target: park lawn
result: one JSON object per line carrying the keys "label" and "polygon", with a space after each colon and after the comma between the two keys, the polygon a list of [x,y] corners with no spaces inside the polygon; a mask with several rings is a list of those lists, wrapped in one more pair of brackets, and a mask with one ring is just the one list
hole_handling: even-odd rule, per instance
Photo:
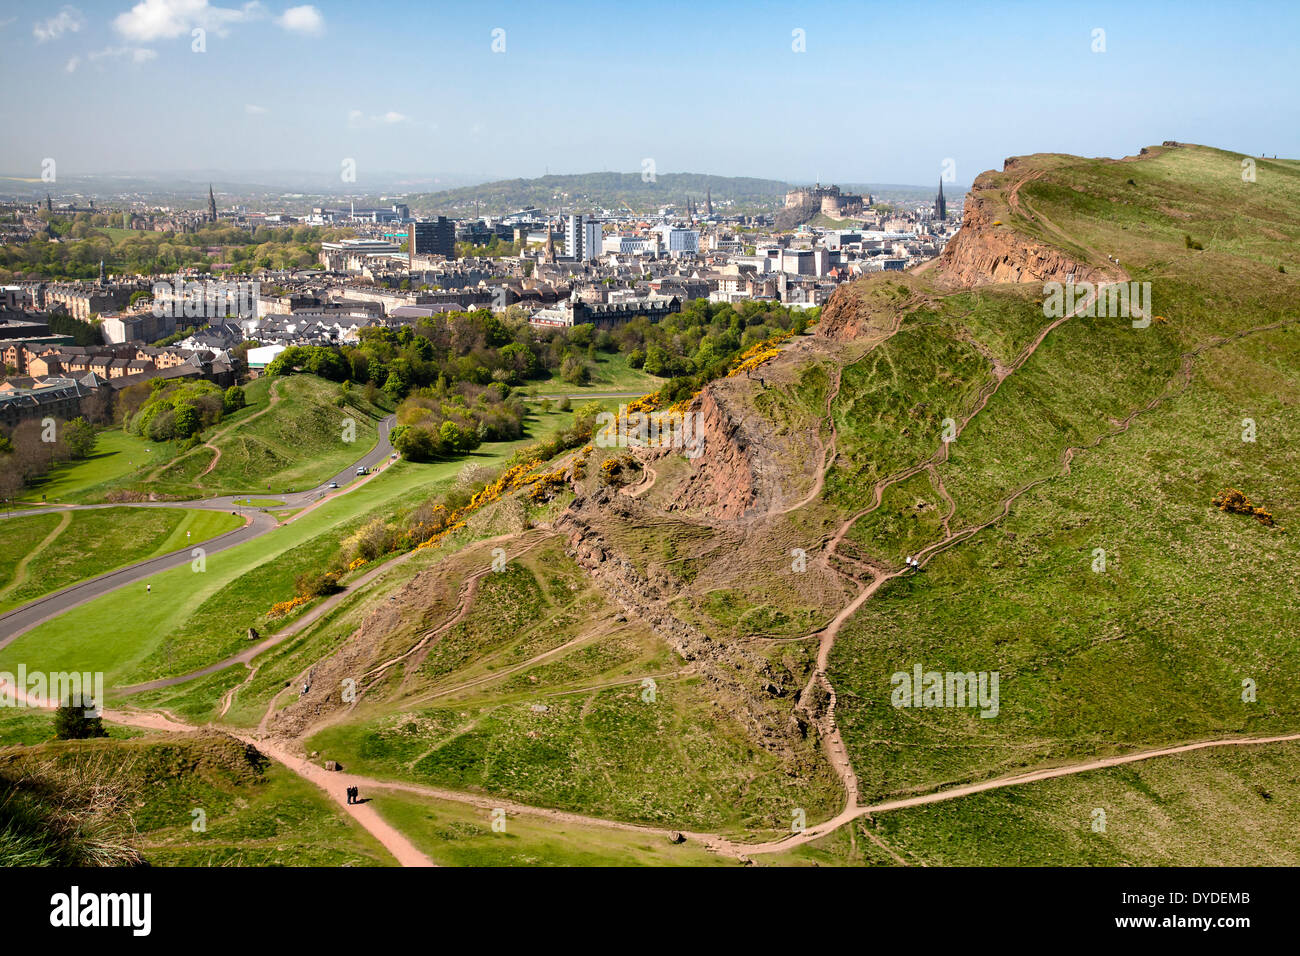
{"label": "park lawn", "polygon": [[[277,602],[291,597],[294,572],[321,566],[333,552],[343,532],[372,514],[386,514],[400,506],[449,488],[467,465],[494,467],[519,450],[567,425],[573,417],[556,413],[533,422],[529,438],[486,446],[464,459],[427,464],[397,461],[353,490],[333,498],[251,542],[208,556],[204,573],[196,573],[187,565],[150,577],[151,594],[140,584],[99,597],[31,630],[0,651],[0,669],[21,661],[48,669],[104,670],[110,686],[128,676],[144,680],[181,673],[230,655],[242,647],[246,627],[264,625],[266,611]],[[137,673],[138,667],[157,651],[168,635],[175,635],[175,656],[160,672]],[[310,562],[299,569],[285,564],[283,557],[295,549]],[[271,633],[294,619],[286,616],[269,629]]]}
{"label": "park lawn", "polygon": [[174,446],[145,439],[115,428],[99,431],[95,453],[85,460],[58,463],[47,476],[35,480],[22,493],[21,501],[40,504],[43,495],[47,502],[83,503],[100,499],[105,486],[117,484],[130,476],[146,474],[174,455]]}
{"label": "park lawn", "polygon": [[669,380],[631,368],[627,362],[627,356],[621,353],[598,353],[592,365],[592,379],[586,386],[578,386],[565,381],[557,375],[539,382],[531,382],[525,392],[536,396],[553,395],[594,395],[604,392],[638,391],[644,394],[655,391]]}
{"label": "park lawn", "polygon": [[35,515],[29,515],[5,519],[0,526],[0,602],[4,597],[5,591],[12,585],[15,575],[26,563],[30,552],[58,527],[67,516],[54,513]]}
{"label": "park lawn", "polygon": [[672,844],[665,836],[550,819],[532,814],[505,815],[504,830],[494,831],[488,808],[399,791],[377,789],[367,794],[377,812],[431,859],[443,866],[713,866],[735,865],[735,861],[713,854],[697,843]]}
{"label": "park lawn", "polygon": [[57,534],[32,542],[25,552],[28,560],[0,586],[0,611],[23,605],[42,596],[109,571],[202,542],[242,526],[242,519],[225,512],[192,509],[119,507],[103,509],[70,511],[60,515],[34,515],[11,519],[5,527],[25,539],[31,537],[26,528],[45,528],[49,519],[67,520]]}

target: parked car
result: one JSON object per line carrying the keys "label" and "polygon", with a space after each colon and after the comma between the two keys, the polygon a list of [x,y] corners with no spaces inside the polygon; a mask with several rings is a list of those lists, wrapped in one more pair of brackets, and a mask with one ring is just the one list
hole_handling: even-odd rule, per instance
{"label": "parked car", "polygon": [[328,486],[329,489],[337,489],[339,486],[336,481],[331,481]]}
{"label": "parked car", "polygon": [[364,466],[360,466],[356,471],[356,476],[363,476],[368,474],[368,469]]}

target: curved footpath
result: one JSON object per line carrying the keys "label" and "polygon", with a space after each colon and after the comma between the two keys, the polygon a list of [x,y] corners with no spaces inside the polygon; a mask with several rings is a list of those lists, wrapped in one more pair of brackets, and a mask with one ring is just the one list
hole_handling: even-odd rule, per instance
{"label": "curved footpath", "polygon": [[[192,548],[188,546],[171,553],[120,568],[70,586],[0,615],[0,650],[27,631],[86,602],[164,571],[190,563]],[[56,506],[14,512],[12,518],[27,515],[120,507],[163,507],[248,512],[245,526],[204,541],[201,545],[208,555],[251,541],[280,525],[277,519],[264,510],[235,504],[236,498],[247,498],[255,492],[210,498],[182,501]],[[358,467],[374,468],[389,459],[393,450],[389,436],[396,417],[390,414],[379,423],[379,441],[367,454],[321,485],[305,491],[275,496],[284,502],[283,509],[312,507],[338,495],[348,493],[365,482],[355,480]],[[327,486],[335,481],[341,488],[334,492]]]}

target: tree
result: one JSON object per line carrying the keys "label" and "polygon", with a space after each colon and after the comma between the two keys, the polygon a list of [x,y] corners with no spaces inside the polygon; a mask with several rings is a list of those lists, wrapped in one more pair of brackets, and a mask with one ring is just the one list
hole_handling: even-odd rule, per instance
{"label": "tree", "polygon": [[564,358],[561,367],[561,376],[564,381],[580,386],[588,384],[590,377],[590,371],[586,363],[573,354]]}
{"label": "tree", "polygon": [[428,430],[422,427],[406,427],[393,438],[393,445],[403,459],[415,462],[425,462],[433,460],[437,455],[439,450],[436,443]]}
{"label": "tree", "polygon": [[87,422],[81,416],[65,423],[63,430],[63,442],[68,451],[71,458],[75,460],[83,460],[90,457],[94,452],[97,441],[97,434],[95,428]]}
{"label": "tree", "polygon": [[246,396],[243,388],[236,385],[232,385],[223,393],[223,414],[230,414],[246,406]]}
{"label": "tree", "polygon": [[197,432],[200,427],[200,417],[193,405],[186,402],[176,405],[173,423],[175,435],[180,438],[187,438]]}
{"label": "tree", "polygon": [[55,711],[55,729],[57,740],[75,740],[109,736],[102,725],[102,717],[98,716],[91,717],[86,714],[86,707],[73,705],[70,697]]}

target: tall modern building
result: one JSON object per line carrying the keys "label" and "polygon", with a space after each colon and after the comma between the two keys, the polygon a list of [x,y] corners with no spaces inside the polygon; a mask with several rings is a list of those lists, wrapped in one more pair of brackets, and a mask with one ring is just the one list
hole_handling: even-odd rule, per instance
{"label": "tall modern building", "polygon": [[946,220],[946,204],[943,192],[942,181],[942,176],[939,182],[939,189],[935,204],[936,214],[936,218],[940,220]]}
{"label": "tall modern building", "polygon": [[584,261],[598,259],[602,253],[602,231],[599,223],[580,215],[571,215],[567,217],[565,233],[565,257]]}
{"label": "tall modern building", "polygon": [[451,259],[455,258],[455,233],[454,224],[445,217],[439,216],[436,220],[414,221],[409,224],[409,252],[411,257],[437,255]]}

